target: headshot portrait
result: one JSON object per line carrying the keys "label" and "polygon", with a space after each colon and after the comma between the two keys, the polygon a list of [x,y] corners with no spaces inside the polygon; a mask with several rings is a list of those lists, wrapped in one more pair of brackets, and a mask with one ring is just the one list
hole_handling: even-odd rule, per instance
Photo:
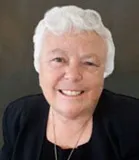
{"label": "headshot portrait", "polygon": [[108,25],[106,25],[100,13],[91,7],[87,9],[74,5],[62,5],[52,7],[45,11],[44,16],[34,28],[34,33],[32,37],[33,51],[33,58],[34,70],[36,71],[38,79],[38,86],[41,90],[41,93],[28,95],[14,99],[5,107],[2,119],[2,128],[3,144],[0,150],[0,160],[89,160],[139,160],[139,99],[129,95],[117,93],[105,88],[105,80],[111,76],[115,68],[115,62],[116,46],[114,41],[114,37]]}

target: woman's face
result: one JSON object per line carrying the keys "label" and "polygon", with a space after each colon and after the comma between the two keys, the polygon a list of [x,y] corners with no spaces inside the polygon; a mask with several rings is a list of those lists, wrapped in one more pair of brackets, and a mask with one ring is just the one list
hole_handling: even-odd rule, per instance
{"label": "woman's face", "polygon": [[104,69],[106,58],[107,47],[103,39],[98,35],[94,32],[82,32],[78,34],[69,33],[65,33],[61,36],[57,36],[49,33],[44,39],[40,59],[40,70],[39,77],[40,85],[42,89],[44,95],[51,107],[57,112],[64,116],[73,118],[82,114],[93,111],[99,98],[103,88],[104,79],[103,77],[104,73]]}

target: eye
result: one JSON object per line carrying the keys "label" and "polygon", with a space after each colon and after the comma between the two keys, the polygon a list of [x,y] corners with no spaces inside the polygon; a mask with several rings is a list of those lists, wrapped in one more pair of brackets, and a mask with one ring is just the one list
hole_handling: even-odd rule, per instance
{"label": "eye", "polygon": [[87,62],[84,62],[84,64],[91,67],[92,66],[99,67],[97,64],[89,61],[85,61]]}
{"label": "eye", "polygon": [[61,57],[57,57],[52,60],[52,61],[59,62],[57,63],[64,62],[65,62],[65,59]]}
{"label": "eye", "polygon": [[92,62],[87,61],[87,62],[84,63],[89,66],[93,66],[96,65]]}

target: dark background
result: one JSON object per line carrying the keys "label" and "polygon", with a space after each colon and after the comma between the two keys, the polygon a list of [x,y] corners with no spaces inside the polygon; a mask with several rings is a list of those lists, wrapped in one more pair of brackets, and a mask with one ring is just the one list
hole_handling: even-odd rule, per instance
{"label": "dark background", "polygon": [[13,100],[22,96],[36,93],[40,92],[37,74],[34,69],[33,62],[33,49],[32,38],[34,31],[34,29],[38,22],[43,16],[46,10],[56,5],[63,5],[72,4],[77,5],[84,8],[91,8],[97,10],[101,15],[105,25],[110,29],[113,35],[114,41],[116,46],[115,69],[114,73],[107,79],[106,78],[105,88],[109,89],[115,92],[124,94],[132,96],[139,98],[139,84],[138,86],[139,78],[139,17],[139,0],[86,0],[82,1],[78,0],[49,0],[51,1],[45,0],[0,0],[0,147],[2,144],[2,133],[1,122],[4,109],[9,102]]}

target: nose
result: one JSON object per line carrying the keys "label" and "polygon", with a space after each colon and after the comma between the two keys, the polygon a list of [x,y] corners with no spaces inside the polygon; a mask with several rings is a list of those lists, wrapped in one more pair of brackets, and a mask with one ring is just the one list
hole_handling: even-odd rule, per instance
{"label": "nose", "polygon": [[66,67],[64,78],[68,80],[74,81],[74,82],[82,80],[83,77],[82,72],[79,66],[75,65],[70,65]]}

